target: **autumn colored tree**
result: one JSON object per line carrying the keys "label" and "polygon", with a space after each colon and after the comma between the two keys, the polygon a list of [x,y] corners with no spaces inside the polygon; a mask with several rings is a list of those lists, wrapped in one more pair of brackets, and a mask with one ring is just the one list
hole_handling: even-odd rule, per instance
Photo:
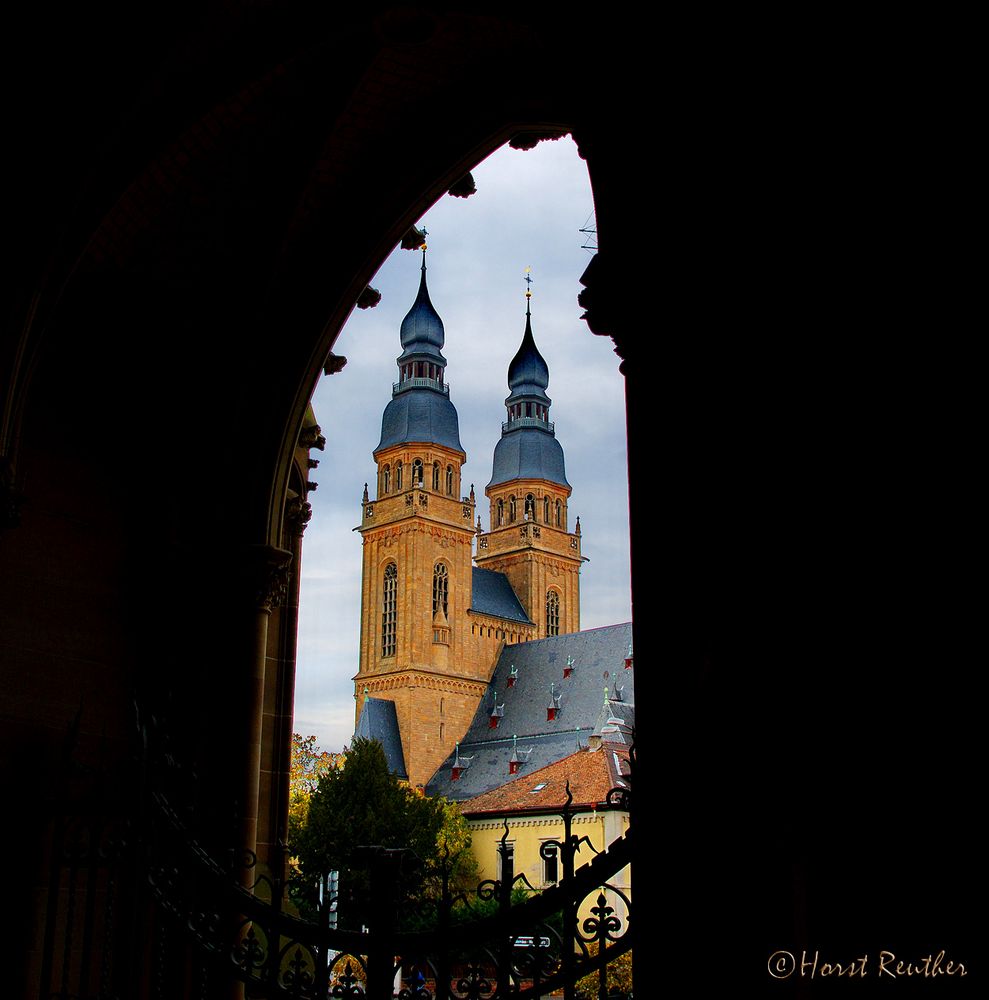
{"label": "autumn colored tree", "polygon": [[305,737],[293,732],[290,771],[289,824],[289,843],[294,843],[301,829],[305,826],[312,794],[323,774],[342,766],[346,758],[346,750],[332,753],[321,750],[317,744],[315,734]]}

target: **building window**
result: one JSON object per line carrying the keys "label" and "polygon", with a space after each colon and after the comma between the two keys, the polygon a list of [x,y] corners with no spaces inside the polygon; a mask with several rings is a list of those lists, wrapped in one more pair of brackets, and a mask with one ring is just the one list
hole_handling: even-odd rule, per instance
{"label": "building window", "polygon": [[395,563],[389,563],[384,572],[384,577],[382,599],[382,657],[394,656],[396,652],[397,622],[397,568]]}
{"label": "building window", "polygon": [[396,462],[395,471],[395,490],[401,490],[403,486],[403,466],[400,460]]}
{"label": "building window", "polygon": [[448,599],[448,571],[445,564],[439,563],[434,566],[433,588],[432,611],[434,616],[441,607],[444,617],[447,613]]}
{"label": "building window", "polygon": [[412,487],[422,487],[423,483],[423,464],[422,460],[417,458],[413,461],[412,476]]}
{"label": "building window", "polygon": [[535,520],[535,498],[533,494],[530,493],[526,495],[524,509],[524,517],[526,521]]}
{"label": "building window", "polygon": [[556,502],[556,527],[563,527],[563,510],[562,503],[559,499]]}
{"label": "building window", "polygon": [[517,514],[517,503],[515,495],[511,495],[509,499],[509,522],[511,523],[515,522]]}
{"label": "building window", "polygon": [[549,496],[544,496],[543,501],[543,519],[544,523],[549,524],[551,519],[550,508],[550,501]]}
{"label": "building window", "polygon": [[546,623],[548,636],[556,636],[560,634],[560,596],[558,592],[551,590],[547,592],[546,603]]}
{"label": "building window", "polygon": [[383,468],[382,473],[382,492],[386,494],[390,491],[390,483],[391,473],[390,466],[386,464]]}
{"label": "building window", "polygon": [[540,852],[543,862],[543,885],[554,885],[558,883],[559,879],[559,859],[556,844],[544,841],[541,847]]}
{"label": "building window", "polygon": [[499,498],[496,507],[496,521],[498,526],[502,526],[504,522],[504,503],[503,499]]}
{"label": "building window", "polygon": [[439,492],[440,488],[440,466],[438,462],[433,462],[432,481],[432,487],[434,491]]}
{"label": "building window", "polygon": [[452,465],[448,465],[446,468],[446,489],[447,495],[452,496],[454,495],[454,473]]}

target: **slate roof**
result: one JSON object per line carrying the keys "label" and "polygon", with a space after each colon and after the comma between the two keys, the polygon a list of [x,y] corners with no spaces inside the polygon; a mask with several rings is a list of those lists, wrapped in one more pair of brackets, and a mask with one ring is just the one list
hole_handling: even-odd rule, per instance
{"label": "slate roof", "polygon": [[492,477],[488,484],[489,488],[517,479],[544,479],[565,487],[570,486],[566,478],[563,448],[553,434],[538,427],[525,427],[503,433],[494,450]]}
{"label": "slate roof", "polygon": [[400,392],[389,401],[383,412],[381,436],[374,453],[398,443],[415,442],[436,443],[460,452],[464,451],[459,438],[459,423],[457,411],[447,396],[437,389],[429,387],[419,387]]}
{"label": "slate roof", "polygon": [[[613,727],[619,735],[633,724],[632,668],[624,668],[631,640],[631,623],[626,623],[504,647],[487,692],[458,750],[465,766],[457,780],[451,778],[452,753],[426,785],[427,794],[440,794],[457,801],[474,798],[507,782],[529,781],[533,772],[574,754],[578,747],[585,747],[602,720],[606,686],[610,695],[607,719],[620,713],[623,725]],[[513,750],[513,735],[517,735],[517,748],[525,761],[516,776],[509,776],[509,763]],[[553,722],[546,719],[552,688],[559,697],[559,712]],[[490,729],[491,710],[496,706],[504,706],[497,728]],[[611,701],[616,683],[623,687],[621,703]],[[573,674],[565,679],[563,675],[568,656],[573,658]],[[514,686],[508,687],[508,679],[514,665],[517,674]]]}
{"label": "slate roof", "polygon": [[521,623],[532,624],[518,599],[507,577],[502,573],[472,566],[472,589],[470,610]]}
{"label": "slate roof", "polygon": [[529,773],[524,780],[511,781],[462,803],[462,812],[469,817],[510,812],[554,812],[566,805],[568,781],[574,809],[605,805],[609,791],[627,781],[628,750],[624,745],[605,744],[598,750],[582,749],[556,762]]}
{"label": "slate roof", "polygon": [[382,744],[390,771],[402,780],[408,780],[395,704],[390,700],[365,697],[354,736],[378,740]]}

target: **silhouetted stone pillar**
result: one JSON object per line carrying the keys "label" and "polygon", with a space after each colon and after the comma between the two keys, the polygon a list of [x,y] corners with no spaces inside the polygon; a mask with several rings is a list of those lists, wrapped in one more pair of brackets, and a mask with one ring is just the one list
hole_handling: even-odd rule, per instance
{"label": "silhouetted stone pillar", "polygon": [[269,618],[272,610],[284,601],[287,591],[293,553],[273,546],[257,545],[247,549],[246,571],[253,594],[253,617],[248,654],[250,665],[246,680],[247,688],[242,705],[245,713],[240,817],[241,847],[254,852],[257,845],[257,838],[266,656]]}

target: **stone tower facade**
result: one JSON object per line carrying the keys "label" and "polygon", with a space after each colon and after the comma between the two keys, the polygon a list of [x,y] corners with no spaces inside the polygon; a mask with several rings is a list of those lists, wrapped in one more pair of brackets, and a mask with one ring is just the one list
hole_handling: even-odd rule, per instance
{"label": "stone tower facade", "polygon": [[571,491],[563,470],[563,453],[548,420],[548,371],[533,342],[528,313],[524,341],[509,371],[509,417],[495,451],[494,474],[486,492],[491,502],[491,531],[482,533],[472,485],[465,495],[460,474],[467,457],[460,442],[458,416],[445,378],[444,325],[429,299],[424,253],[418,297],[402,323],[398,378],[382,417],[382,436],[375,451],[376,485],[373,498],[365,488],[359,529],[363,543],[360,667],[354,679],[357,725],[368,698],[393,701],[407,776],[412,786],[425,785],[468,728],[488,690],[488,683],[504,646],[579,630],[580,536],[567,530],[567,504]]}
{"label": "stone tower facade", "polygon": [[548,366],[536,347],[532,333],[530,312],[527,306],[525,331],[521,345],[510,366],[508,377],[510,394],[505,401],[507,416],[494,456],[492,478],[485,491],[490,501],[490,532],[478,536],[477,566],[505,574],[541,638],[580,631],[579,573],[582,562],[579,518],[572,533],[568,528],[568,501],[572,489],[566,479],[562,446],[556,441],[554,424],[548,419],[551,401],[546,392],[549,382]]}

